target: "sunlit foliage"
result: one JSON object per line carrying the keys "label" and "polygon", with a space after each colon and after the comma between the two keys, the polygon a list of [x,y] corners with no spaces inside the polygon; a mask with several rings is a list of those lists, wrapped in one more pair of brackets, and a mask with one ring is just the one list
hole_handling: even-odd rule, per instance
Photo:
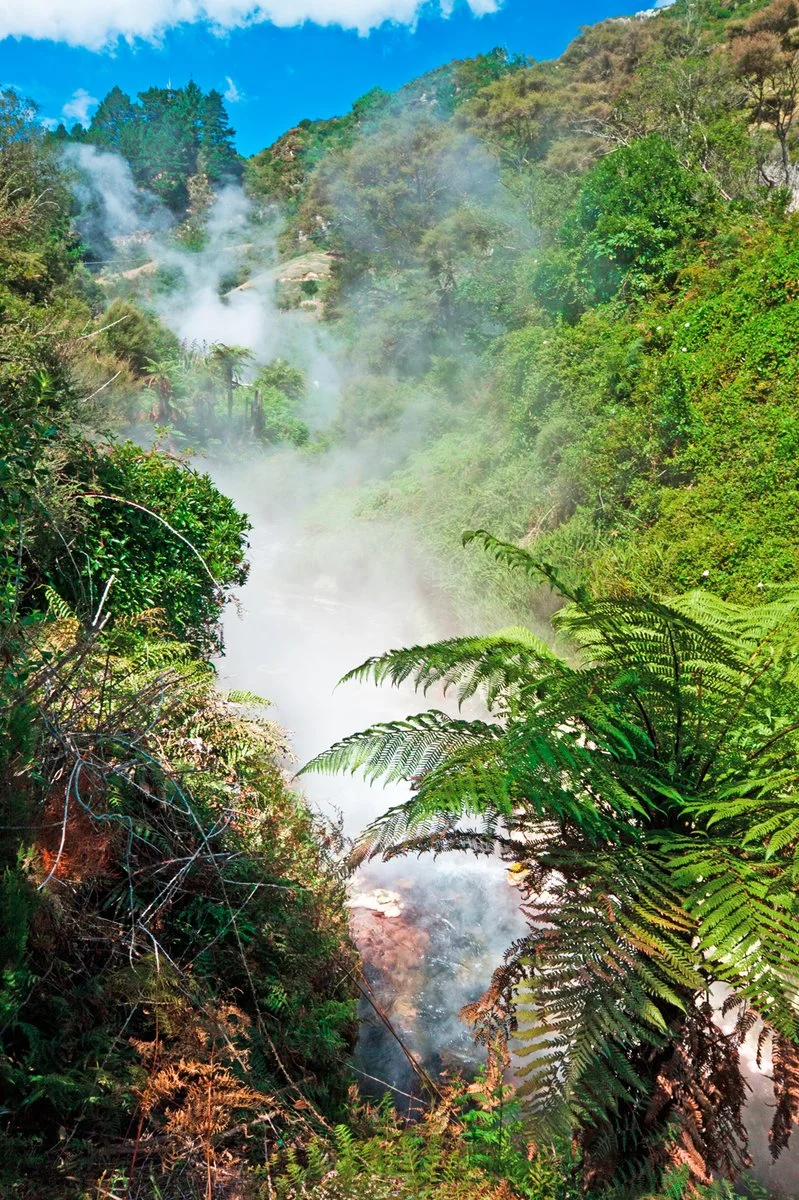
{"label": "sunlit foliage", "polygon": [[[797,992],[799,980],[796,873],[799,842],[797,642],[799,602],[793,590],[749,610],[696,591],[666,604],[640,599],[594,599],[582,587],[572,591],[524,551],[479,532],[470,535],[504,564],[560,585],[567,603],[554,620],[572,646],[565,660],[524,627],[399,650],[369,660],[344,678],[450,691],[461,706],[478,694],[488,710],[489,720],[455,718],[437,709],[355,733],[313,760],[305,770],[363,771],[368,779],[408,780],[413,795],[364,831],[358,857],[458,850],[503,854],[521,878],[531,932],[510,949],[487,994],[467,1011],[488,1046],[513,1032],[534,1137],[573,1134],[583,1153],[582,1175],[589,1187],[611,1182],[619,1171],[643,1184],[648,1172],[684,1169],[697,1184],[737,1175],[747,1163],[743,1108],[747,1092],[738,1049],[757,1022],[772,1062],[776,1104],[769,1145],[777,1158],[799,1118]],[[724,1030],[714,1009],[714,987],[729,990],[724,1010],[737,1016],[732,1032]]]}

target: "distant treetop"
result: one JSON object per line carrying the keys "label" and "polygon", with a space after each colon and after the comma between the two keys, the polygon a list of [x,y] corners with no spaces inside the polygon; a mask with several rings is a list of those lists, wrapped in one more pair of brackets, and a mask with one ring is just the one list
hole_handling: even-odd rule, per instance
{"label": "distant treetop", "polygon": [[137,184],[148,189],[173,211],[182,214],[188,202],[188,179],[197,174],[204,174],[212,186],[219,186],[228,181],[240,181],[242,164],[234,145],[234,131],[230,126],[222,95],[214,89],[205,94],[193,80],[183,88],[151,88],[139,94],[136,103],[117,86],[108,93],[97,109],[88,128],[76,123],[69,131],[61,124],[51,136],[60,141],[92,144],[101,150],[116,152],[128,161]]}

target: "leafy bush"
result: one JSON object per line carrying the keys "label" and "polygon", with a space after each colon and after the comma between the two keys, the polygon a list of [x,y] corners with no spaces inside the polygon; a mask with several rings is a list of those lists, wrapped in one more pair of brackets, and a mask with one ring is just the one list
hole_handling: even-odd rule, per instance
{"label": "leafy bush", "polygon": [[80,543],[80,551],[65,554],[58,513],[53,510],[51,524],[41,532],[37,550],[39,575],[90,621],[95,615],[106,590],[104,613],[131,616],[147,610],[161,610],[171,633],[203,650],[219,645],[216,623],[229,588],[243,584],[247,573],[244,555],[248,522],[214,486],[211,479],[178,460],[125,443],[98,449],[79,442],[60,473],[65,515]]}
{"label": "leafy bush", "polygon": [[102,319],[103,332],[101,336],[108,347],[121,358],[127,360],[139,375],[144,375],[150,362],[176,356],[178,349],[177,339],[155,316],[139,309],[130,302],[118,299],[112,302],[103,314]]}
{"label": "leafy bush", "polygon": [[673,283],[701,229],[705,236],[712,228],[712,213],[699,179],[682,167],[674,149],[661,136],[652,134],[620,148],[602,158],[583,181],[573,213],[567,220],[564,231],[566,243],[576,251],[581,270],[585,273],[589,295],[595,304],[611,297],[622,287],[631,293],[647,291],[654,286]]}
{"label": "leafy bush", "polygon": [[5,1110],[0,1140],[0,1182],[18,1179],[24,1161],[32,1196],[42,1176],[69,1193],[69,1176],[95,1178],[123,1144],[139,1163],[137,1182],[169,1175],[177,1164],[191,1177],[224,1179],[249,1156],[241,1122],[323,1128],[322,1113],[337,1115],[346,1093],[345,1055],[352,1036],[354,1015],[342,888],[324,840],[300,797],[287,788],[280,765],[287,752],[281,732],[258,716],[256,697],[220,697],[212,670],[146,620],[118,618],[113,631],[97,639],[53,596],[53,615],[30,644],[33,741],[17,747],[2,778],[17,781],[15,803],[4,802],[0,894],[3,933],[0,984],[0,1092]]}

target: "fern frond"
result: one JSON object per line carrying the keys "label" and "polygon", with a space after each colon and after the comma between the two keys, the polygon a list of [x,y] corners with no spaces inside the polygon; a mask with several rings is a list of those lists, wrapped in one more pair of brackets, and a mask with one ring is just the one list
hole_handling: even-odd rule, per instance
{"label": "fern frond", "polygon": [[232,704],[259,707],[271,707],[273,702],[248,690],[234,689],[225,693],[225,699]]}
{"label": "fern frond", "polygon": [[457,835],[459,821],[466,816],[483,817],[492,831],[488,836],[494,837],[498,821],[503,815],[507,818],[512,814],[512,802],[507,789],[507,780],[497,751],[497,740],[461,747],[438,766],[421,776],[415,787],[415,794],[405,803],[391,808],[376,821],[366,828],[358,840],[360,858],[384,854],[393,848],[398,854],[411,837],[424,840]]}
{"label": "fern frond", "polygon": [[366,779],[371,780],[382,778],[385,784],[409,779],[425,774],[444,762],[448,755],[465,746],[479,745],[499,739],[503,732],[501,726],[478,721],[469,722],[455,719],[436,709],[402,720],[380,723],[344,739],[317,756],[304,766],[299,773],[363,772]]}
{"label": "fern frond", "polygon": [[799,1013],[796,1008],[799,991],[799,905],[794,889],[776,873],[763,856],[742,858],[739,847],[716,842],[706,845],[694,840],[663,837],[662,844],[669,855],[674,882],[688,892],[687,909],[696,920],[699,949],[714,977],[729,984],[738,995],[746,997],[756,1010],[786,1037],[799,1040]]}
{"label": "fern frond", "polygon": [[580,603],[590,603],[590,598],[586,589],[580,586],[571,586],[565,582],[551,565],[537,560],[527,551],[515,544],[502,541],[483,529],[465,531],[462,536],[462,542],[464,546],[475,542],[496,559],[500,564],[521,572],[538,581],[545,580],[566,599]]}
{"label": "fern frond", "polygon": [[562,664],[541,639],[525,628],[513,626],[482,637],[456,638],[432,644],[400,649],[370,659],[346,674],[341,683],[370,680],[378,684],[387,683],[398,687],[411,678],[416,689],[425,695],[432,686],[441,686],[445,694],[452,688],[456,688],[458,703],[462,704],[479,692],[490,709],[536,672],[562,671]]}
{"label": "fern frond", "polygon": [[77,615],[68,604],[51,586],[47,585],[44,589],[49,614],[60,620],[78,621]]}

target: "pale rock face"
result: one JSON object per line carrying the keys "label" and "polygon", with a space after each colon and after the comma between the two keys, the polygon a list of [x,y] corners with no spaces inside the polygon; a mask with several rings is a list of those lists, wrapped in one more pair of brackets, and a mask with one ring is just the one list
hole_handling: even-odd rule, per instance
{"label": "pale rock face", "polygon": [[400,894],[380,887],[369,891],[354,891],[348,899],[347,904],[350,909],[366,909],[374,912],[380,916],[390,918],[399,918],[402,913],[402,904]]}

